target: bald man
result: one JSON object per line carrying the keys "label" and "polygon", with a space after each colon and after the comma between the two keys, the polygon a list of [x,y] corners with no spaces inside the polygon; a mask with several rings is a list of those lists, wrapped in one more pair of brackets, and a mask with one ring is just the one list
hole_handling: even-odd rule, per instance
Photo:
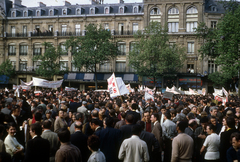
{"label": "bald man", "polygon": [[90,150],[89,152],[87,145],[87,141],[88,137],[84,134],[82,132],[82,128],[83,124],[79,121],[76,121],[75,124],[75,133],[71,135],[71,140],[70,140],[72,144],[79,148],[80,152],[81,150],[82,158],[82,162],[87,162],[88,158],[90,154]]}

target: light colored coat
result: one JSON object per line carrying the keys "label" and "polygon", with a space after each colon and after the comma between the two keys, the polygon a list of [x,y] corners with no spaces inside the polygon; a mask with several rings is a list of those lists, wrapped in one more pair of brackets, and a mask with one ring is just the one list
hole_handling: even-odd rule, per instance
{"label": "light colored coat", "polygon": [[192,162],[192,153],[193,155],[194,146],[193,139],[188,135],[184,133],[180,133],[173,139],[172,146],[172,157],[171,162]]}
{"label": "light colored coat", "polygon": [[44,130],[41,136],[42,138],[47,139],[50,143],[50,162],[54,162],[55,160],[55,154],[58,149],[60,145],[57,134],[53,132],[50,130]]}
{"label": "light colored coat", "polygon": [[134,135],[131,136],[133,137],[124,140],[120,148],[120,150],[118,156],[119,159],[124,161],[125,162],[145,162],[149,161],[149,155],[147,145],[145,141],[141,140],[138,136]]}

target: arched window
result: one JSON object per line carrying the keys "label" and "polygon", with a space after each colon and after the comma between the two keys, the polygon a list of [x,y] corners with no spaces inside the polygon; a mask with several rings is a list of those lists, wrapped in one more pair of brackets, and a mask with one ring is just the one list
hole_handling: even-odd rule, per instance
{"label": "arched window", "polygon": [[24,17],[27,17],[27,11],[24,11]]}
{"label": "arched window", "polygon": [[49,15],[52,16],[53,16],[53,10],[50,10]]}
{"label": "arched window", "polygon": [[138,7],[134,7],[134,13],[138,13]]}
{"label": "arched window", "polygon": [[77,9],[77,15],[80,15],[81,14],[81,10],[79,9]]}
{"label": "arched window", "polygon": [[198,11],[196,7],[194,6],[192,6],[187,9],[186,20],[186,31],[189,32],[194,32],[195,30],[196,27],[197,29],[198,15]]}
{"label": "arched window", "polygon": [[151,9],[150,14],[150,23],[151,21],[156,22],[161,22],[161,13],[159,8],[155,7]]}
{"label": "arched window", "polygon": [[119,13],[124,13],[123,7],[121,7]]}
{"label": "arched window", "polygon": [[178,8],[174,7],[173,7],[169,9],[168,12],[168,32],[178,32],[179,24],[179,12]]}
{"label": "arched window", "polygon": [[109,8],[107,8],[109,7],[105,8],[105,14],[109,14]]}
{"label": "arched window", "polygon": [[160,15],[161,13],[159,9],[157,8],[153,8],[150,13],[150,15]]}
{"label": "arched window", "polygon": [[40,16],[40,11],[37,11],[37,16]]}
{"label": "arched window", "polygon": [[66,15],[67,13],[65,9],[63,11],[63,15]]}
{"label": "arched window", "polygon": [[16,14],[14,10],[12,13],[12,17],[16,17]]}
{"label": "arched window", "polygon": [[173,7],[172,9],[171,7],[168,11],[168,14],[179,14],[179,10],[177,8]]}
{"label": "arched window", "polygon": [[89,13],[94,14],[94,9],[92,7],[90,11],[92,11]]}
{"label": "arched window", "polygon": [[196,7],[194,6],[192,6],[187,9],[187,14],[193,14],[198,13],[198,11]]}

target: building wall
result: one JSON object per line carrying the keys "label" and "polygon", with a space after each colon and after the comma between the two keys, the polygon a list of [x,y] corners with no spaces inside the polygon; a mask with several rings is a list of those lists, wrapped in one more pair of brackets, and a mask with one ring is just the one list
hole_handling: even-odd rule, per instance
{"label": "building wall", "polygon": [[[100,13],[103,8],[110,7],[110,14],[89,14],[86,9],[85,14],[78,15],[75,13],[77,8],[82,8],[87,6],[81,5],[78,6],[66,4],[65,6],[49,7],[42,4],[38,7],[32,8],[11,8],[7,14],[7,19],[2,18],[3,30],[0,39],[0,64],[4,60],[9,59],[16,62],[16,71],[20,71],[19,67],[21,61],[27,61],[27,67],[26,71],[31,71],[33,67],[33,61],[32,61],[35,43],[51,42],[56,47],[70,38],[70,34],[74,34],[76,25],[80,25],[81,35],[84,35],[85,26],[92,23],[104,26],[108,23],[110,32],[111,31],[115,41],[124,42],[126,43],[126,55],[119,55],[115,60],[111,60],[110,70],[115,71],[116,62],[126,62],[126,70],[123,72],[131,72],[128,63],[127,57],[130,47],[131,42],[134,42],[132,31],[133,29],[133,23],[138,23],[138,30],[144,30],[148,25],[152,18],[150,13],[153,8],[159,8],[161,15],[159,20],[162,25],[168,25],[168,22],[178,22],[178,32],[169,32],[170,38],[170,42],[178,44],[188,49],[188,42],[194,42],[194,52],[187,54],[187,59],[180,73],[187,73],[187,69],[190,64],[194,67],[194,72],[202,74],[206,71],[208,71],[208,60],[200,60],[198,50],[203,42],[196,37],[194,32],[187,32],[187,24],[189,17],[186,13],[190,6],[196,7],[197,11],[197,14],[192,14],[193,20],[198,22],[205,22],[211,28],[211,21],[218,21],[224,14],[216,13],[206,13],[205,11],[206,5],[204,0],[194,0],[190,1],[180,0],[150,0],[144,0],[144,3],[126,4],[121,3],[117,4],[101,4],[87,5],[90,7],[98,8]],[[51,9],[58,10],[58,14],[51,16],[45,14],[44,16],[35,16],[36,12],[41,9],[49,13]],[[67,61],[70,72],[72,59],[71,52],[68,51],[68,55],[62,56],[62,60]],[[28,48],[27,55],[20,55],[20,44],[27,44]],[[16,55],[9,55],[9,45],[13,44],[16,44]],[[48,30],[51,24],[53,27],[53,36],[43,36],[44,31]],[[18,76],[18,78],[26,77],[29,82],[32,75],[27,72]],[[169,9],[176,8],[179,10],[179,14],[168,14]],[[61,15],[64,9],[68,9],[72,10],[72,15]],[[41,36],[35,36],[34,33],[37,25],[42,32]],[[119,35],[119,24],[123,22],[123,33]],[[24,11],[32,12],[32,16],[24,17]],[[121,5],[126,9],[126,13],[119,13],[119,12]],[[66,34],[62,33],[62,25],[67,25]],[[23,36],[23,26],[27,26],[27,34]],[[138,13],[134,13],[134,11],[129,12],[129,10],[133,10],[136,5],[138,8]],[[17,13],[21,16],[12,17],[13,12]],[[12,27],[15,27],[15,35],[12,35]],[[42,48],[42,53],[44,53],[44,48]]]}

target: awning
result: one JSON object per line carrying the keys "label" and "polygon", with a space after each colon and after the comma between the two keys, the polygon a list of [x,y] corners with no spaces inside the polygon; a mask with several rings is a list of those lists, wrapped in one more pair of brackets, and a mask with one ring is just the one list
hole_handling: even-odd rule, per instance
{"label": "awning", "polygon": [[[94,82],[95,77],[94,74],[95,73],[67,73],[69,74],[64,74],[64,81],[71,81],[88,82]],[[138,81],[138,76],[135,74],[120,74],[116,73],[115,76],[117,77],[121,77],[125,83],[137,83]],[[113,74],[111,73],[97,73],[97,78],[98,82],[107,82],[107,79]]]}

